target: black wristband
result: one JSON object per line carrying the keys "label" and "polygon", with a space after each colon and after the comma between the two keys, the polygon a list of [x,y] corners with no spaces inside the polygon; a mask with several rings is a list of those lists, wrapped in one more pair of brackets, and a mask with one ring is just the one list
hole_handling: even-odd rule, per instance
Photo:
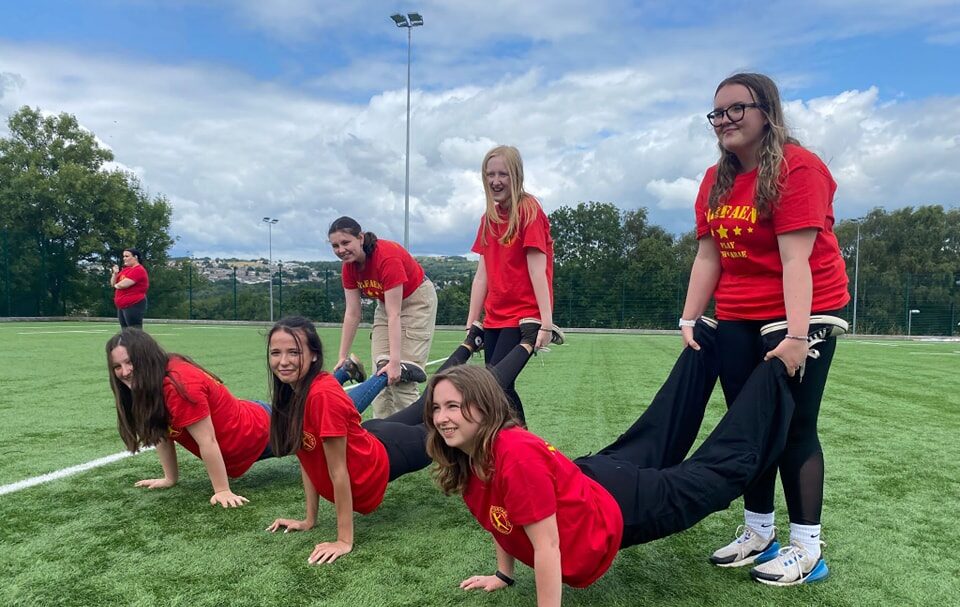
{"label": "black wristband", "polygon": [[494,575],[509,586],[515,585],[515,580],[503,573],[499,570],[497,570]]}

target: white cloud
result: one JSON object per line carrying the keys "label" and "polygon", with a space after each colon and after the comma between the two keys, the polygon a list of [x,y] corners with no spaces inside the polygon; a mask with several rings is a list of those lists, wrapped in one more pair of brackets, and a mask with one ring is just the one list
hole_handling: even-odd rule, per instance
{"label": "white cloud", "polygon": [[[426,3],[431,34],[422,41],[431,50],[423,70],[430,84],[420,88],[414,78],[410,172],[411,242],[415,253],[464,253],[470,248],[484,203],[478,167],[485,151],[498,143],[516,144],[524,155],[528,189],[540,197],[548,211],[585,200],[612,202],[627,210],[647,206],[651,220],[676,233],[693,227],[692,205],[701,175],[716,158],[716,142],[704,117],[716,83],[735,65],[744,65],[778,30],[750,37],[738,32],[643,30],[642,41],[630,42],[631,29],[610,27],[620,14],[631,25],[641,16],[665,18],[664,8],[630,3],[601,5],[585,21],[571,17],[588,5],[581,2],[557,2],[554,11],[498,0],[492,4]],[[327,76],[337,91],[381,86],[363,100],[332,100],[319,80],[305,89],[283,86],[216,65],[168,65],[86,54],[70,49],[0,43],[0,113],[7,115],[23,104],[72,113],[114,151],[117,165],[135,172],[151,192],[168,196],[174,207],[174,233],[182,238],[176,249],[200,255],[266,256],[267,233],[259,218],[268,215],[281,219],[272,233],[275,259],[333,258],[326,243],[326,226],[339,215],[349,214],[382,237],[399,240],[403,237],[405,78],[386,90],[379,79],[392,64],[373,50]],[[829,162],[838,183],[838,217],[855,217],[878,205],[894,207],[930,203],[956,205],[960,182],[960,97],[885,100],[877,88],[843,91],[811,99],[793,99],[788,91],[811,76],[801,70],[783,75],[788,119],[802,140]],[[240,17],[280,35],[299,26],[301,33],[348,23],[371,11],[369,3],[346,3],[331,14],[316,3],[290,1],[278,4],[244,3]],[[523,33],[529,50],[503,59],[464,60],[463,54],[488,41]],[[891,2],[882,11],[888,20],[897,8]],[[441,26],[463,19],[456,29]],[[386,27],[379,21],[361,30]],[[490,19],[508,13],[513,19]]]}

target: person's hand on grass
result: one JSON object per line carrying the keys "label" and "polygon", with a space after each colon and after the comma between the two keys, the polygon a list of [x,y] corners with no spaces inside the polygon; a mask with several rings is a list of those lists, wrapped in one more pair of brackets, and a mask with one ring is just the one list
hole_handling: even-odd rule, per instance
{"label": "person's hand on grass", "polygon": [[225,508],[239,507],[250,501],[246,498],[236,494],[229,490],[226,490],[215,493],[210,499],[210,505],[219,505]]}
{"label": "person's hand on grass", "polygon": [[305,520],[278,518],[271,525],[266,528],[266,531],[275,532],[283,528],[285,533],[293,531],[307,531],[314,526]]}
{"label": "person's hand on grass", "polygon": [[342,541],[338,540],[333,542],[318,543],[308,559],[308,563],[313,564],[327,564],[332,563],[339,557],[352,551],[352,545]]}
{"label": "person's hand on grass", "polygon": [[175,485],[177,481],[165,478],[161,478],[157,479],[144,479],[135,483],[135,486],[150,489],[162,489],[171,487]]}
{"label": "person's hand on grass", "polygon": [[495,575],[486,576],[478,575],[469,578],[460,583],[460,589],[469,590],[479,589],[487,592],[491,592],[502,589],[507,587],[507,583]]}

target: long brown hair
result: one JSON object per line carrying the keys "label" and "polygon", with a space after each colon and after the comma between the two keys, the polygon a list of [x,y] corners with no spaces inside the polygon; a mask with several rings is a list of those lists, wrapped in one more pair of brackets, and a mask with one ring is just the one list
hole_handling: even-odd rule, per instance
{"label": "long brown hair", "polygon": [[524,175],[522,159],[518,150],[512,146],[497,146],[487,152],[483,160],[481,168],[481,177],[484,187],[486,202],[486,209],[483,221],[483,236],[485,245],[487,233],[492,233],[492,224],[500,224],[504,222],[500,217],[486,175],[487,165],[491,158],[496,157],[502,158],[507,167],[511,182],[510,203],[506,210],[508,214],[507,228],[499,241],[505,245],[509,244],[519,231],[521,224],[525,227],[535,219],[538,204],[535,198],[526,192],[523,185]]}
{"label": "long brown hair", "polygon": [[[460,365],[448,369],[433,376],[427,384],[424,403],[424,422],[428,431],[426,443],[427,452],[436,464],[432,472],[433,477],[445,494],[462,493],[471,475],[475,474],[483,481],[488,481],[493,468],[492,449],[493,441],[500,430],[518,425],[518,421],[503,390],[490,370],[474,365]],[[474,445],[474,452],[470,454],[446,444],[433,422],[433,391],[440,381],[449,381],[462,394],[461,411],[466,420],[479,422],[480,426]]]}
{"label": "long brown hair", "polygon": [[[222,384],[221,379],[184,355],[166,352],[150,335],[139,329],[128,327],[109,339],[106,345],[106,354],[109,380],[115,399],[118,418],[118,428],[121,438],[128,450],[135,453],[143,446],[152,446],[167,438],[169,429],[169,414],[164,398],[163,389],[164,381],[168,378],[181,397],[190,402],[195,402],[175,376],[170,374],[167,368],[170,358],[178,358],[200,369]],[[119,346],[125,347],[133,369],[132,389],[120,381],[115,375],[112,353]]]}
{"label": "long brown hair", "polygon": [[[779,200],[787,172],[784,162],[784,146],[788,144],[801,145],[791,134],[786,125],[778,88],[774,81],[766,75],[755,73],[737,73],[723,80],[716,89],[715,95],[725,86],[738,84],[746,87],[767,121],[758,156],[758,165],[754,199],[755,208],[761,216],[768,217]],[[715,210],[724,203],[729,195],[736,177],[742,168],[735,154],[726,150],[718,140],[719,156],[716,178],[709,195],[709,209]]]}
{"label": "long brown hair", "polygon": [[[271,415],[270,446],[274,454],[281,456],[292,454],[300,447],[302,439],[304,413],[308,393],[313,380],[321,373],[323,365],[322,343],[312,322],[302,316],[282,318],[274,324],[267,336],[267,348],[268,370],[270,378],[272,409]],[[278,331],[286,332],[293,337],[302,356],[315,356],[305,376],[299,378],[295,385],[284,384],[269,368],[269,354],[271,337]]]}

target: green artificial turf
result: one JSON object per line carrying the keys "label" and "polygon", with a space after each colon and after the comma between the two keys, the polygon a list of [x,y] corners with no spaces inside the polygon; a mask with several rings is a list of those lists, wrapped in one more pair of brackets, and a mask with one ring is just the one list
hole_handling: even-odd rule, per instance
{"label": "green artificial turf", "polygon": [[[269,534],[263,530],[275,517],[303,516],[303,494],[295,457],[258,462],[244,477],[231,482],[234,491],[252,500],[240,510],[209,507],[210,486],[201,461],[180,449],[181,479],[174,489],[149,491],[132,487],[136,480],[160,474],[155,454],[148,452],[71,477],[0,496],[0,605],[533,605],[536,599],[532,570],[518,564],[515,587],[493,593],[465,593],[456,587],[462,578],[495,569],[491,540],[472,519],[459,498],[442,496],[424,470],[391,483],[382,506],[371,515],[355,517],[355,550],[330,566],[309,566],[305,561],[314,544],[335,538],[333,506],[322,502],[317,527],[307,533]],[[960,536],[956,514],[960,499],[960,349],[959,343],[840,340],[820,418],[827,468],[823,539],[831,576],[825,583],[779,590],[749,582],[746,571],[711,568],[705,556],[730,539],[741,518],[740,502],[675,536],[623,551],[605,576],[587,590],[564,589],[566,605],[768,605],[794,603],[829,605],[915,605],[960,603],[960,565],[954,555]],[[121,451],[102,347],[116,326],[90,323],[0,323],[0,486]],[[640,414],[666,376],[681,347],[678,336],[569,334],[569,344],[532,359],[518,382],[531,429],[573,458],[608,444]],[[264,327],[208,327],[158,324],[147,327],[167,349],[186,353],[223,378],[235,394],[248,398],[266,397]],[[463,334],[438,332],[431,358],[445,358]],[[724,409],[718,387],[707,411],[701,438],[716,424]],[[321,332],[330,358],[335,356],[340,331],[328,328]],[[361,331],[355,343],[362,358],[369,358],[367,332]],[[784,539],[788,532],[782,496],[778,495],[778,521]]]}

